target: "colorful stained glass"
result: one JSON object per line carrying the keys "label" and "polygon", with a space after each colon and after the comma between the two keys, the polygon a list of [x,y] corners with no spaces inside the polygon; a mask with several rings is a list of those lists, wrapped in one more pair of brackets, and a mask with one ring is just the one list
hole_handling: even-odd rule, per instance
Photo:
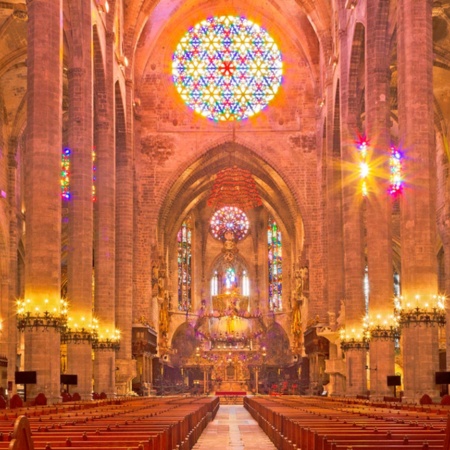
{"label": "colorful stained glass", "polygon": [[71,150],[68,148],[64,148],[62,153],[61,170],[61,196],[63,200],[70,200],[70,160]]}
{"label": "colorful stained glass", "polygon": [[92,187],[92,200],[95,202],[97,198],[96,197],[96,164],[95,166],[96,158],[96,153],[95,148],[94,146],[92,153],[92,168],[93,172]]}
{"label": "colorful stained glass", "polygon": [[269,218],[268,229],[268,261],[269,283],[269,309],[272,311],[278,311],[282,309],[282,248],[281,233],[276,222],[273,218]]}
{"label": "colorful stained glass", "polygon": [[[70,177],[71,155],[71,150],[68,148],[64,148],[62,152],[61,169],[61,196],[63,200],[70,200],[71,196],[70,189]],[[92,151],[92,169],[93,173],[92,184],[92,200],[96,202],[96,188],[95,184],[96,180],[96,168],[95,163],[96,157],[95,146]]]}
{"label": "colorful stained glass", "polygon": [[191,108],[203,116],[218,121],[229,121],[245,119],[261,111],[273,99],[279,88],[282,77],[282,63],[281,54],[276,43],[270,35],[258,25],[243,17],[228,16],[212,17],[197,24],[184,35],[178,45],[173,56],[172,71],[174,83],[184,102]]}
{"label": "colorful stained glass", "polygon": [[358,142],[356,142],[359,154],[360,160],[359,168],[360,172],[361,184],[361,192],[363,196],[368,196],[368,184],[367,180],[369,175],[370,170],[368,162],[368,153],[369,141],[366,136],[359,136]]}
{"label": "colorful stained glass", "polygon": [[210,223],[210,231],[215,238],[219,240],[225,240],[225,239],[238,241],[242,239],[247,235],[249,228],[249,221],[245,213],[237,207],[225,206],[214,213]]}
{"label": "colorful stained glass", "polygon": [[236,275],[234,267],[228,267],[225,274],[225,285],[226,289],[231,289],[235,287],[236,285]]}
{"label": "colorful stained glass", "polygon": [[177,236],[178,246],[178,309],[182,311],[189,311],[192,305],[191,282],[191,241],[192,237],[191,220],[189,216],[188,218],[184,220]]}
{"label": "colorful stained glass", "polygon": [[394,197],[400,195],[403,189],[403,181],[402,154],[397,147],[393,146],[391,147],[390,166],[390,180],[389,193]]}

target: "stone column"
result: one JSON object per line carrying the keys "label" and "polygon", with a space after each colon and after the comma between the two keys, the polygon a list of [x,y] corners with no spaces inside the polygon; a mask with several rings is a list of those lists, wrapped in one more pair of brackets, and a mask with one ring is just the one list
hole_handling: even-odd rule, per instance
{"label": "stone column", "polygon": [[[29,299],[30,311],[36,312],[35,307],[57,314],[60,310],[61,248],[61,191],[60,184],[62,129],[62,0],[32,0],[28,2],[27,105],[27,148],[24,162],[27,174],[25,179],[26,205],[26,235],[25,299]],[[43,392],[51,403],[60,399],[60,329],[51,328],[47,330],[26,328],[25,333],[25,370],[35,370],[37,374],[37,385],[29,385],[28,398],[34,398],[39,392]]]}
{"label": "stone column", "polygon": [[[363,283],[365,270],[364,251],[363,212],[363,198],[358,185],[360,181],[346,169],[355,159],[356,146],[355,142],[358,125],[356,105],[356,91],[355,80],[350,80],[348,75],[360,65],[358,50],[352,51],[345,47],[348,43],[344,35],[339,42],[344,46],[341,51],[343,55],[350,54],[350,60],[341,62],[341,90],[340,94],[341,114],[341,158],[345,165],[341,166],[343,183],[342,188],[343,231],[345,286],[345,330],[349,336],[362,334],[362,320],[365,314]],[[347,376],[346,383],[346,393],[353,396],[367,394],[366,356],[365,348],[357,349],[352,348],[345,351]],[[357,170],[356,163],[351,171]]]}
{"label": "stone column", "polygon": [[[96,190],[97,200],[94,205],[94,251],[95,285],[94,313],[99,321],[99,325],[102,330],[115,330],[115,241],[116,235],[115,231],[116,197],[115,141],[114,92],[114,55],[115,35],[113,31],[114,23],[114,14],[107,14],[106,18],[108,31],[104,31],[106,36],[103,55],[104,63],[99,54],[94,63],[96,89],[95,96],[94,142],[96,149]],[[116,368],[114,351],[95,351],[94,370],[94,390],[99,393],[103,391],[109,396],[115,394],[115,378]]]}
{"label": "stone column", "polygon": [[[69,320],[68,325],[72,331],[83,328],[87,331],[92,323],[93,297],[92,292],[93,218],[93,200],[92,196],[93,168],[92,154],[93,150],[93,70],[91,8],[91,0],[77,0],[70,3],[71,20],[78,25],[73,30],[73,46],[68,74],[69,84],[69,147],[71,151],[70,170],[70,186],[71,196],[68,203],[69,211],[68,289],[68,299],[70,303]],[[67,346],[67,373],[78,375],[78,384],[75,389],[83,399],[90,399],[92,390],[92,364],[91,345],[88,340],[72,344],[69,339]]]}
{"label": "stone column", "polygon": [[20,294],[16,274],[18,274],[18,253],[19,231],[18,216],[20,213],[20,209],[17,203],[17,162],[16,157],[18,148],[18,141],[15,137],[9,140],[8,163],[8,193],[9,215],[9,288],[8,313],[7,317],[12,319],[3,322],[3,332],[8,338],[7,359],[8,357],[7,381],[12,383],[14,387],[12,392],[8,392],[11,395],[16,393],[16,388],[14,384],[16,365],[18,339],[17,338],[16,310],[17,308],[16,301]]}
{"label": "stone column", "polygon": [[[365,51],[366,104],[366,134],[370,144],[371,159],[368,163],[372,166],[369,182],[369,191],[366,201],[367,256],[370,291],[369,298],[369,316],[374,326],[387,327],[393,323],[389,318],[394,315],[393,286],[392,240],[391,231],[391,200],[388,192],[390,165],[389,117],[390,113],[389,94],[390,75],[389,16],[390,0],[372,0],[367,3]],[[394,375],[394,336],[383,338],[375,333],[371,336],[370,347],[370,394],[379,397],[391,394],[387,386],[387,375]]]}
{"label": "stone column", "polygon": [[133,189],[134,185],[133,160],[132,117],[133,85],[131,80],[126,80],[126,88],[125,99],[121,99],[121,92],[116,84],[116,167],[117,185],[121,187],[116,190],[117,211],[116,216],[116,228],[117,232],[116,241],[116,325],[121,332],[121,344],[116,363],[120,366],[120,380],[122,385],[131,382],[132,378],[136,376],[136,365],[132,357],[132,344],[133,292],[133,250],[134,244]]}
{"label": "stone column", "polygon": [[[115,199],[115,166],[113,129],[107,121],[98,121],[95,125],[95,139],[97,154],[96,187],[97,197],[95,208],[95,237],[94,241],[95,251],[95,301],[94,312],[99,321],[100,327],[114,329],[115,325]],[[99,393],[103,391],[111,396],[115,391],[115,351],[97,351],[95,355],[94,370],[94,390]],[[113,377],[108,371],[113,370]]]}
{"label": "stone column", "polygon": [[[437,294],[437,264],[435,250],[437,238],[435,211],[436,203],[435,142],[432,79],[433,54],[432,29],[432,0],[410,2],[406,0],[399,0],[397,7],[398,98],[399,138],[407,158],[406,179],[406,188],[401,200],[401,276],[402,296],[411,303],[415,303],[415,295],[419,296],[418,307],[426,308],[425,302],[430,301],[432,296]],[[438,352],[438,331],[436,326],[428,326],[422,321],[418,326],[404,327],[402,332],[405,398],[417,401],[423,393],[438,397],[438,391],[434,382],[434,372],[439,369]]]}

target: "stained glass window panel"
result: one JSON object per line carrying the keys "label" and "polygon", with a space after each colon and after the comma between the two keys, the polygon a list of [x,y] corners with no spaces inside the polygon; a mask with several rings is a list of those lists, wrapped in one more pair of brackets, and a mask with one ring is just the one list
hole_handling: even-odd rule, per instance
{"label": "stained glass window panel", "polygon": [[191,282],[191,245],[192,233],[190,216],[182,224],[177,236],[178,246],[178,309],[182,311],[189,311],[192,305]]}
{"label": "stained glass window panel", "polygon": [[267,237],[268,235],[268,259],[269,291],[269,309],[272,311],[278,311],[282,309],[282,247],[281,232],[279,229],[277,224],[273,218],[269,218]]}
{"label": "stained glass window panel", "polygon": [[244,238],[248,234],[249,226],[249,221],[246,214],[243,211],[236,207],[225,206],[214,213],[214,214],[210,222],[210,230],[215,239],[224,240],[227,232],[232,234],[232,239],[238,241]]}
{"label": "stained glass window panel", "polygon": [[274,97],[280,87],[282,76],[282,57],[277,45],[271,36],[260,26],[243,17],[221,16],[207,19],[195,25],[181,39],[173,55],[172,73],[175,86],[184,102],[192,109],[203,116],[218,121],[230,121],[248,118],[264,109]]}

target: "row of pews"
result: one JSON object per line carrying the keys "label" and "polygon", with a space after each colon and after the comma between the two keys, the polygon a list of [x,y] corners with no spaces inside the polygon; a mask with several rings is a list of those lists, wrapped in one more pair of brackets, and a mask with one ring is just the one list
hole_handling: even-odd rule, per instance
{"label": "row of pews", "polygon": [[427,450],[450,450],[450,435],[447,431],[450,420],[449,409],[445,407],[403,407],[397,404],[373,403],[343,399],[312,397],[245,397],[244,406],[269,437],[278,450]]}
{"label": "row of pews", "polygon": [[219,407],[219,399],[215,397],[175,397],[171,398],[133,398],[122,400],[108,400],[93,402],[66,403],[49,406],[22,408],[21,410],[6,410],[4,414],[0,414],[0,449],[19,450],[82,450],[90,449],[127,450],[188,450],[194,446],[208,422],[214,418]]}

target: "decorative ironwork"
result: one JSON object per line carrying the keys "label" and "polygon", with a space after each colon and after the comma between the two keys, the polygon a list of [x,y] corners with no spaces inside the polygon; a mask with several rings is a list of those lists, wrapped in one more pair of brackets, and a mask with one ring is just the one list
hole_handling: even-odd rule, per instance
{"label": "decorative ironwork", "polygon": [[445,310],[442,310],[435,307],[431,309],[422,308],[417,306],[417,307],[411,309],[403,310],[399,311],[400,321],[400,325],[408,327],[412,324],[418,325],[419,324],[424,324],[427,326],[433,326],[436,324],[439,326],[444,326],[446,323],[446,319]]}
{"label": "decorative ironwork", "polygon": [[20,331],[25,331],[25,329],[36,329],[42,328],[45,330],[52,328],[57,331],[62,332],[66,328],[67,322],[67,316],[64,314],[53,313],[46,311],[39,313],[32,314],[31,312],[27,311],[28,312],[17,313],[17,326]]}
{"label": "decorative ironwork", "polygon": [[364,330],[359,330],[357,331],[354,329],[351,330],[350,334],[346,334],[346,330],[342,329],[340,332],[340,339],[341,341],[340,346],[343,351],[354,350],[368,350],[369,348],[370,335],[368,331]]}
{"label": "decorative ironwork", "polygon": [[368,338],[364,336],[364,337],[360,339],[354,338],[350,338],[347,340],[341,341],[341,348],[343,351],[354,350],[368,350],[369,348],[369,340]]}
{"label": "decorative ironwork", "polygon": [[443,327],[446,323],[445,301],[446,297],[437,295],[432,297],[428,302],[421,299],[419,295],[416,295],[413,305],[402,297],[395,299],[395,303],[396,311],[399,316],[399,321],[401,326],[408,327],[412,324],[418,325],[423,324],[427,326],[433,326],[437,325]]}
{"label": "decorative ironwork", "polygon": [[399,316],[395,313],[387,316],[384,316],[380,314],[370,317],[371,316],[366,316],[363,321],[363,326],[365,329],[369,338],[372,339],[391,340],[395,340],[399,339],[400,335],[400,331]]}
{"label": "decorative ironwork", "polygon": [[97,335],[95,331],[83,328],[74,330],[67,328],[61,334],[61,343],[87,343],[91,344],[97,339]]}
{"label": "decorative ironwork", "polygon": [[376,325],[368,328],[368,332],[370,335],[370,339],[393,340],[399,339],[400,335],[400,331],[399,327],[392,326],[384,327],[380,325]]}
{"label": "decorative ironwork", "polygon": [[107,338],[105,339],[97,339],[92,342],[92,348],[97,351],[116,351],[120,349],[120,339],[112,338]]}

